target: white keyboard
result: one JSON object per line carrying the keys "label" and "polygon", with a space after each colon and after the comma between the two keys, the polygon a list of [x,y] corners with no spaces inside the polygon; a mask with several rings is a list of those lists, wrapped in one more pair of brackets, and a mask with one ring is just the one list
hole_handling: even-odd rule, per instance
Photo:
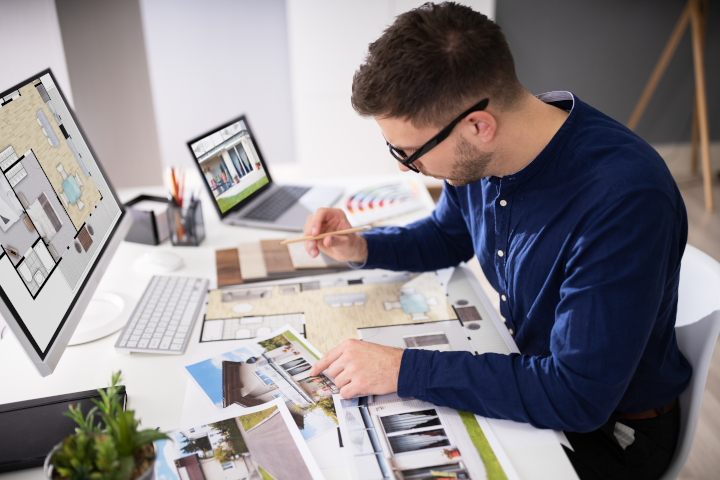
{"label": "white keyboard", "polygon": [[154,275],[115,345],[116,351],[123,353],[138,352],[143,353],[182,354],[185,350],[207,291],[209,280],[199,278]]}

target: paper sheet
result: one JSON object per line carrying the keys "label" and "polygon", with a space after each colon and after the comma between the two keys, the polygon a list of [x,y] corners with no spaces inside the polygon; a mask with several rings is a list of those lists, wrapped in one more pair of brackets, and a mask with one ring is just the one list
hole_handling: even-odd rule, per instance
{"label": "paper sheet", "polygon": [[205,477],[213,477],[214,474],[232,471],[233,478],[267,478],[267,474],[277,480],[312,480],[325,478],[295,425],[295,421],[284,403],[279,398],[274,401],[233,413],[226,411],[166,432],[173,441],[158,441],[158,455],[155,465],[155,477],[180,480],[188,477],[188,471],[201,471]]}

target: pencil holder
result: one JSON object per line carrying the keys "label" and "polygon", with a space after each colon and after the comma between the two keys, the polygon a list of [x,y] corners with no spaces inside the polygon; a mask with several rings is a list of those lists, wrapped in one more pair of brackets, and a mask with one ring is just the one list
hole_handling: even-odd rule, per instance
{"label": "pencil holder", "polygon": [[174,246],[198,246],[205,237],[205,233],[203,219],[201,204],[200,200],[195,200],[184,208],[179,207],[173,203],[169,206],[167,217],[171,241]]}

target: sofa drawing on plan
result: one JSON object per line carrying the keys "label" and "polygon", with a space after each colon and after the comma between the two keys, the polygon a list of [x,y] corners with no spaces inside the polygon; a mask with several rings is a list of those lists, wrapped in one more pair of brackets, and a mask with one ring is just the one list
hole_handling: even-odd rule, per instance
{"label": "sofa drawing on plan", "polygon": [[80,199],[81,193],[80,189],[83,185],[78,175],[67,175],[61,163],[56,168],[63,178],[63,182],[61,186],[61,191],[59,195],[65,206],[67,208],[68,204],[72,204],[77,206],[81,211],[84,207],[84,203]]}
{"label": "sofa drawing on plan", "polygon": [[17,197],[20,203],[25,210],[31,222],[26,222],[28,229],[35,229],[48,247],[47,247],[54,260],[57,260],[58,255],[54,248],[50,243],[52,239],[62,227],[63,223],[44,192],[30,205],[22,192],[17,192]]}

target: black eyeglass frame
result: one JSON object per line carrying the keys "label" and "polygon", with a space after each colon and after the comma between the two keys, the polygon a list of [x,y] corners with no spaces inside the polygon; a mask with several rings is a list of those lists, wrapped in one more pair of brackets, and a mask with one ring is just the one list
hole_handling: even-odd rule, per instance
{"label": "black eyeglass frame", "polygon": [[420,173],[418,168],[412,164],[448,137],[456,125],[468,115],[471,113],[484,110],[489,103],[489,99],[484,99],[458,116],[458,117],[445,127],[417,150],[409,158],[404,151],[395,147],[386,140],[386,143],[392,156],[405,167],[417,173]]}

